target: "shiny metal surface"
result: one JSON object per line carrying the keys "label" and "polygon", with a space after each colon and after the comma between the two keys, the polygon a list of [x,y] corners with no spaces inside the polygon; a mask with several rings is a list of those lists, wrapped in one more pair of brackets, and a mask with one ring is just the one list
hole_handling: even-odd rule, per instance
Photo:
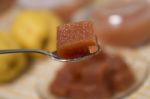
{"label": "shiny metal surface", "polygon": [[37,53],[49,56],[51,58],[57,61],[66,62],[74,62],[82,60],[90,57],[98,53],[99,51],[100,53],[100,48],[98,44],[97,48],[98,47],[97,51],[86,56],[81,57],[77,58],[69,59],[65,59],[58,56],[56,50],[55,52],[51,52],[43,50],[35,49],[14,49],[4,50],[0,50],[0,54],[5,54],[20,53]]}

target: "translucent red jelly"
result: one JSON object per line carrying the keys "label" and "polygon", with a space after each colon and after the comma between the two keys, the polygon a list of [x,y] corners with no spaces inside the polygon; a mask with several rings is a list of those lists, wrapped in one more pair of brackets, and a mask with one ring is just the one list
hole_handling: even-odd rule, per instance
{"label": "translucent red jelly", "polygon": [[95,36],[92,22],[87,21],[83,21],[85,22],[82,22],[66,24],[63,25],[58,27],[57,34],[57,53],[60,57],[65,58],[75,58],[84,56],[90,54],[90,47],[97,46],[96,41],[96,40]]}
{"label": "translucent red jelly", "polygon": [[122,58],[118,56],[114,56],[103,53],[99,53],[99,54],[89,59],[78,62],[73,62],[65,64],[65,65],[58,73],[52,84],[50,85],[49,90],[50,92],[59,97],[64,97],[67,99],[111,99],[113,96],[114,95],[118,93],[126,90],[134,84],[135,80],[134,76],[132,72],[128,66],[123,60]]}
{"label": "translucent red jelly", "polygon": [[98,5],[94,12],[93,17],[95,21],[97,27],[98,35],[99,40],[103,41],[103,44],[115,45],[120,46],[134,46],[142,44],[149,41],[150,39],[150,7],[148,1],[149,0],[109,0],[111,1],[103,5]]}

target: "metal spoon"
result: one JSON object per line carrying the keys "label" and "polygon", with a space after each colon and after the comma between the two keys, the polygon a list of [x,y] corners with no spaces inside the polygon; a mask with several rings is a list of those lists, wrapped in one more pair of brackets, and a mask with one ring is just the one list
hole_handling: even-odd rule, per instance
{"label": "metal spoon", "polygon": [[37,53],[49,56],[50,57],[55,60],[63,62],[73,62],[82,60],[90,57],[96,54],[100,51],[100,47],[98,45],[97,47],[97,51],[86,56],[76,58],[70,59],[61,58],[58,56],[56,50],[55,52],[51,52],[43,50],[35,49],[16,49],[4,50],[0,50],[0,54],[4,54],[17,53]]}

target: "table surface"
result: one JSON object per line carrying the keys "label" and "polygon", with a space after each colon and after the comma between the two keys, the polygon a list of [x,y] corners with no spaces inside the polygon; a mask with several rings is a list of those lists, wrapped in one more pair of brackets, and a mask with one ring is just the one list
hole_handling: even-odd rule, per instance
{"label": "table surface", "polygon": [[[17,81],[8,85],[2,86],[0,88],[0,96],[6,96],[6,99],[40,99],[35,89],[36,89],[37,83],[38,82],[41,80],[45,79],[50,76],[49,73],[51,69],[58,65],[57,62],[55,62],[51,60],[43,62],[45,61],[34,63],[33,65],[33,68],[30,70]],[[127,56],[127,58],[129,58],[135,55],[138,57],[143,58],[149,65],[150,61],[150,46],[146,46],[141,48],[134,50],[136,49],[127,49],[115,50],[119,53],[123,55]],[[127,98],[128,99],[150,99],[150,77],[149,77],[143,86],[137,91]],[[1,99],[5,99],[4,97]],[[0,99],[2,98],[0,97]]]}

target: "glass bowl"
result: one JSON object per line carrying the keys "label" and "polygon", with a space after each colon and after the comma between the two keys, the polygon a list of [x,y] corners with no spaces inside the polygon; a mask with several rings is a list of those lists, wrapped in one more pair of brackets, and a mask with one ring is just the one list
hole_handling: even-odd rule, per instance
{"label": "glass bowl", "polygon": [[[117,94],[112,97],[112,99],[122,99],[126,97],[127,97],[135,92],[143,85],[147,78],[149,73],[149,67],[147,61],[144,60],[144,59],[134,56],[135,57],[130,57],[124,60],[129,64],[129,66],[133,72],[135,76],[136,80],[136,82],[129,88],[125,91]],[[48,74],[44,76],[42,80],[39,80],[37,81],[36,90],[40,98],[41,97],[43,99],[62,99],[61,97],[59,98],[55,96],[51,93],[48,90],[48,89],[50,85],[53,81],[57,73],[57,71],[64,65],[61,63],[51,61],[53,62],[49,63],[50,65],[51,63],[50,69],[46,71],[49,71],[49,73],[46,73]],[[63,99],[65,99],[64,97]]]}

